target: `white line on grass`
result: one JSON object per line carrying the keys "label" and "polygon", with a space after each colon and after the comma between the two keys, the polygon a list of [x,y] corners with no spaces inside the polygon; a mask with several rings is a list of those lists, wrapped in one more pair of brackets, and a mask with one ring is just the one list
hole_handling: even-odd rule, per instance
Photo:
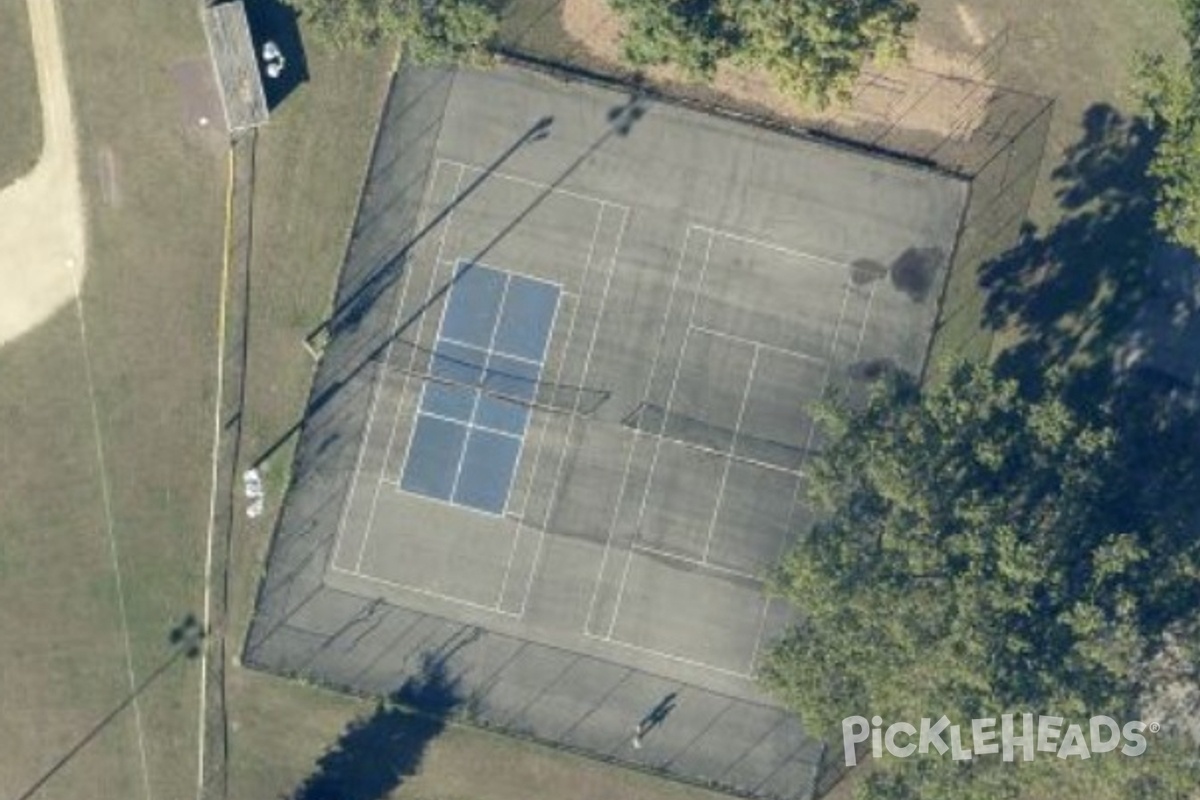
{"label": "white line on grass", "polygon": [[132,705],[137,736],[144,794],[147,800],[151,799],[151,791],[143,725],[139,700],[136,695],[137,683],[133,662],[124,589],[112,507],[110,484],[107,469],[90,356],[79,274],[73,261],[69,260],[66,265],[71,274],[74,284],[75,304],[84,364],[85,380],[90,408],[100,481],[101,495],[111,562],[113,568],[125,655],[126,674],[130,693],[133,694]]}
{"label": "white line on grass", "polygon": [[[235,154],[231,145],[228,156],[225,228],[218,304],[216,382],[213,421],[213,438],[211,452],[210,497],[206,537],[206,548],[204,572],[202,634],[210,636],[211,602],[211,585],[218,487],[220,446],[222,429],[221,418],[224,382],[224,365],[227,295],[229,274],[232,227],[232,205],[234,182]],[[197,800],[203,799],[205,782],[208,644],[201,646],[200,665],[200,686],[197,755]]]}

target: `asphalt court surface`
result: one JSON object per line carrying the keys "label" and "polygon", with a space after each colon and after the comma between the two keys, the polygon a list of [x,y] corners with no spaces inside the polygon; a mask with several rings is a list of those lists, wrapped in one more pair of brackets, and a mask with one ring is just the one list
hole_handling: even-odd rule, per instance
{"label": "asphalt court surface", "polygon": [[[627,98],[596,90],[577,92],[522,73],[458,74],[447,102],[420,213],[424,235],[414,251],[394,308],[394,335],[376,391],[329,573],[336,585],[493,629],[755,698],[752,676],[765,645],[787,623],[788,613],[763,597],[762,578],[809,516],[804,500],[804,464],[820,442],[807,408],[831,386],[853,389],[862,365],[885,361],[919,372],[965,196],[965,186],[932,173],[650,105],[619,128]],[[550,117],[549,136],[529,139],[530,125]],[[519,303],[508,313],[504,293],[516,285]],[[583,392],[603,400],[583,408]]]}
{"label": "asphalt court surface", "polygon": [[[966,184],[925,170],[524,71],[502,68],[483,73],[405,69],[389,93],[293,466],[293,474],[243,654],[245,663],[383,697],[416,685],[439,714],[467,702],[474,720],[756,796],[808,800],[825,750],[793,715],[756,687],[753,671],[793,612],[763,596],[763,574],[812,518],[804,498],[810,456],[823,445],[808,408],[830,387],[859,395],[884,365],[920,372],[967,194]],[[629,742],[633,726],[659,708],[663,716],[637,749]]]}

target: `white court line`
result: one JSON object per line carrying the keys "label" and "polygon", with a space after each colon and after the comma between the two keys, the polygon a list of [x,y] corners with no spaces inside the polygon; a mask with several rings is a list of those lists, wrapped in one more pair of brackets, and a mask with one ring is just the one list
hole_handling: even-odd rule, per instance
{"label": "white court line", "polygon": [[[505,275],[503,288],[497,304],[497,313],[489,339],[487,350],[488,355],[484,367],[484,380],[493,350],[495,340],[511,280],[510,276]],[[464,437],[449,498],[452,502],[455,499],[468,445],[470,441],[470,428]],[[476,391],[469,420],[473,426],[482,395],[482,391]],[[447,298],[442,317],[443,323],[445,318],[445,312],[449,307],[450,297]],[[441,324],[435,338],[440,337]],[[422,385],[422,395],[428,383]]]}
{"label": "white court line", "polygon": [[[596,319],[584,359],[580,382],[580,386],[586,386],[596,343],[606,309],[613,278],[616,271],[630,213],[628,207],[624,207],[622,221],[618,231],[613,253],[609,261],[609,267]],[[548,523],[556,509],[559,496],[557,489],[560,485],[567,452],[578,414],[574,413],[569,420],[566,438],[556,469],[554,482],[555,492],[551,507],[547,510],[546,521]],[[520,613],[523,617],[528,598],[538,569],[545,539],[545,525],[538,530],[538,541],[522,598]],[[578,398],[574,410],[578,412]]]}
{"label": "white court line", "polygon": [[[100,483],[101,497],[110,561],[113,571],[123,643],[126,677],[131,695],[140,761],[143,789],[147,800],[152,797],[141,707],[137,692],[137,681],[134,667],[125,593],[116,534],[109,475],[107,467],[94,381],[81,290],[80,277],[72,260],[65,266],[71,273],[74,285],[74,296],[84,367],[85,382],[90,409]],[[214,479],[212,496],[216,497],[215,478],[217,460],[214,454],[213,466]],[[218,416],[217,423],[219,428],[220,393],[217,397]],[[224,355],[219,354],[219,362]]]}
{"label": "white court line", "polygon": [[825,363],[826,359],[799,351],[789,349],[754,340],[735,334],[701,325],[692,324],[691,328],[705,334],[728,339],[760,349],[765,349],[792,357],[800,360],[809,361],[821,364]]}
{"label": "white court line", "polygon": [[630,643],[610,636],[600,637],[585,631],[583,635],[587,638],[610,645],[635,651],[694,667],[741,679],[752,679],[752,673],[744,673],[712,665],[693,659],[668,653],[643,646]]}
{"label": "white court line", "polygon": [[746,456],[737,455],[734,451],[727,452],[672,437],[641,432],[641,437],[652,437],[657,440],[716,457],[769,470],[799,477],[803,477],[805,473],[800,469],[793,469]]}
{"label": "white court line", "polygon": [[[489,351],[482,349],[475,345],[458,340],[450,337],[442,336],[439,331],[437,343],[445,342],[466,349],[472,350],[484,356],[485,363],[492,353],[515,361],[519,361],[528,364],[541,366],[541,362],[529,358],[508,353],[501,350]],[[446,356],[452,360],[457,360],[450,356]],[[430,355],[439,355],[435,352]],[[434,348],[436,352],[436,342]]]}
{"label": "white court line", "polygon": [[[456,425],[471,430],[479,430],[491,434],[510,439],[520,440],[523,434],[515,434],[508,431],[504,431],[471,422],[466,422],[422,409],[419,409],[413,418],[424,416],[428,417]],[[401,475],[403,475],[404,470],[401,470]]]}
{"label": "white court line", "polygon": [[635,551],[695,566],[705,570],[726,574],[757,583],[761,586],[764,582],[762,576],[713,563],[706,560],[702,560],[667,550],[635,542],[630,547]]}
{"label": "white court line", "polygon": [[[565,288],[564,284],[528,273],[497,267],[481,262],[469,262],[464,259],[448,259],[442,258],[441,265],[451,264],[474,263],[478,266],[496,272],[507,272],[513,276],[534,282],[555,286],[561,295],[572,298],[578,297],[578,292]],[[459,341],[446,337],[446,341]],[[497,351],[505,355],[504,351]],[[463,343],[473,347],[477,346]]]}
{"label": "white court line", "polygon": [[[342,512],[331,563],[338,564],[346,525],[357,489],[379,399],[386,381],[381,379],[376,383],[370,408],[367,423],[364,428],[351,484]],[[422,231],[428,222],[432,195],[440,173],[440,162],[435,162],[433,172],[424,193],[423,209],[417,229]],[[405,299],[412,279],[412,270],[404,276],[404,285],[401,290],[393,317],[392,332],[397,328]],[[386,359],[381,369],[386,376],[386,369],[389,362]],[[401,391],[407,386],[407,372]],[[390,359],[391,342],[389,342],[388,355]]]}
{"label": "white court line", "polygon": [[[559,310],[562,306],[562,296],[556,298],[552,316],[542,348],[541,359],[536,362],[536,369],[533,388],[534,401],[536,403],[537,387],[541,380],[542,373],[558,319]],[[511,493],[524,452],[525,442],[533,412],[532,407],[528,407],[523,422],[516,458],[506,491],[504,509],[507,513],[508,504],[511,499]],[[513,533],[513,550],[520,528],[520,523],[518,523],[518,530]],[[523,519],[528,500],[528,496],[522,506],[521,515]],[[501,351],[492,351],[503,357],[508,356]]]}
{"label": "white court line", "polygon": [[[493,178],[501,178],[538,189],[545,190],[604,206],[611,206],[629,211],[629,206],[596,196],[557,187],[551,189],[551,185],[497,170],[493,170],[488,174]],[[439,159],[473,172],[486,172],[487,168],[476,165],[449,159]]]}
{"label": "white court line", "polygon": [[868,296],[867,304],[864,313],[852,360],[856,360],[861,352],[861,348],[865,338],[865,333],[869,319],[875,293],[878,282],[874,282],[871,286]]}
{"label": "white court line", "polygon": [[[355,563],[355,570],[360,569],[370,536],[381,486],[379,480],[386,471],[387,466],[403,407],[403,400],[407,391],[409,375],[406,370],[403,380],[383,457],[383,462],[376,480],[368,515]],[[432,300],[434,287],[437,283],[438,271],[436,267],[453,221],[455,208],[451,207],[443,224],[433,268],[423,307]],[[385,376],[390,367],[392,353],[397,337],[403,311],[403,304],[410,282],[406,280],[400,301],[397,306],[391,329],[391,333],[381,368]],[[386,380],[378,380],[376,394],[367,424],[367,437],[373,429],[376,405]],[[415,339],[419,344],[428,314],[422,311]],[[452,199],[459,195],[463,179],[463,173],[461,168],[452,195]],[[364,438],[363,446],[365,450],[368,438]]]}
{"label": "white court line", "polygon": [[[526,491],[516,529],[512,541],[497,599],[497,606],[502,605],[517,550],[526,526],[524,522],[528,510],[535,480],[551,423],[547,423],[542,429],[529,474],[529,485]],[[555,373],[554,383],[560,383],[567,364],[566,358],[573,340],[576,325],[582,305],[582,297],[576,294],[571,310],[571,317],[562,351],[562,358]],[[593,234],[585,260],[581,286],[586,286],[587,279],[591,272],[592,264],[605,210],[603,205],[597,213]],[[543,367],[553,338],[553,332],[561,302],[555,309],[555,320],[552,324],[543,355]],[[522,596],[521,609],[522,616],[526,597]],[[518,469],[521,455],[518,455]]]}
{"label": "white court line", "polygon": [[[717,494],[716,504],[709,524],[702,559],[703,563],[707,564],[712,541],[718,517],[723,504],[723,500],[729,474],[734,461],[730,457],[725,462]],[[745,387],[743,391],[733,430],[733,439],[731,443],[731,453],[735,450],[737,441],[743,421],[758,361],[759,348],[755,346],[753,353]]]}
{"label": "white court line", "polygon": [[[423,402],[430,380],[422,380],[415,403],[412,425],[409,430],[404,450],[404,458],[399,471],[400,480],[406,474],[412,451],[412,445],[418,425],[419,417],[423,414],[470,428],[470,422],[465,423],[423,411]],[[392,431],[378,478],[376,497],[377,501],[379,483],[386,482],[387,466],[393,439],[403,412],[403,401],[410,372],[406,371],[397,403],[397,409],[393,420]],[[431,351],[430,372],[434,368],[432,359],[436,357],[437,345],[441,337],[441,332],[456,284],[457,268],[452,263],[446,301],[442,305]],[[433,290],[439,279],[442,262],[440,258],[434,260],[431,282],[426,295],[426,305],[431,301]],[[366,537],[369,537],[375,514],[375,507],[373,503],[355,569],[360,572]],[[438,250],[439,256],[442,250],[452,217],[452,213],[447,218],[447,226],[443,231]],[[415,348],[420,348],[421,334],[425,326],[423,317],[415,336]],[[410,369],[416,357],[415,352],[409,359]],[[465,449],[466,435],[464,433],[463,448]],[[482,369],[486,366],[486,352]]]}
{"label": "white court line", "polygon": [[457,511],[461,511],[483,517],[493,522],[509,518],[504,512],[497,513],[473,506],[462,504],[413,491],[403,487],[400,481],[383,478],[379,483],[389,486],[396,493],[404,495],[407,500],[419,502],[426,502]]}
{"label": "white court line", "polygon": [[722,237],[757,246],[793,257],[817,261],[833,266],[844,268],[850,268],[850,264],[827,257],[803,251],[793,249],[771,242],[720,229],[702,225],[696,225],[696,227]]}
{"label": "white court line", "polygon": [[[709,264],[714,237],[710,234],[687,320],[685,324],[684,336],[677,363],[674,368],[664,408],[664,415],[668,418],[685,357],[695,315],[702,293]],[[655,442],[648,473],[647,483],[643,492],[636,523],[634,527],[634,542],[636,542],[641,529],[661,449],[662,438],[660,436]],[[629,573],[633,560],[632,549],[626,553],[625,567],[618,588],[617,598],[606,636],[611,637],[617,623]]]}
{"label": "white court line", "polygon": [[[819,398],[824,397],[831,375],[837,345],[851,292],[851,283],[847,281],[843,294],[843,300],[837,324],[829,348],[830,355],[826,369]],[[767,616],[772,602],[772,598],[764,598],[756,636],[749,663],[749,670],[753,672],[759,656],[765,631]],[[785,529],[785,538],[780,541],[774,561],[778,563],[783,554],[783,549],[793,531],[793,522],[796,508],[800,501],[799,493],[804,481],[798,480],[794,491]],[[870,291],[867,304],[860,327],[860,331],[853,358],[858,358],[876,287],[874,283]],[[810,451],[817,424],[815,420],[811,422],[805,445],[805,453]]]}
{"label": "white court line", "polygon": [[506,616],[514,616],[511,612],[507,612],[497,607],[490,606],[432,590],[412,586],[365,573],[349,570],[333,565],[330,570],[352,577],[433,598],[438,600],[468,607],[476,610],[494,613]]}
{"label": "white court line", "polygon": [[[495,265],[488,262],[470,260],[466,258],[460,257],[455,259],[439,259],[444,262],[453,262],[456,268],[456,273],[464,272],[468,268],[479,268],[509,277],[518,277],[535,283],[539,283],[555,287],[562,294],[573,294],[565,289],[563,283],[544,277]],[[461,271],[458,267],[464,267]]]}
{"label": "white court line", "polygon": [[[610,523],[603,553],[583,629],[588,636],[598,599],[615,532],[620,510],[622,506],[637,445],[641,434],[635,427],[631,440],[622,475],[621,483],[615,503],[613,517]],[[642,395],[643,404],[648,397],[662,352],[673,307],[676,290],[689,247],[693,225],[686,227],[684,239],[670,289],[662,323],[660,327],[659,340]]]}
{"label": "white court line", "polygon": [[[416,359],[415,351],[409,359],[410,370],[405,371],[396,402],[396,407],[375,486],[354,569],[360,570],[373,525],[379,496],[396,435],[403,412],[412,363]],[[438,283],[440,272],[440,257],[453,222],[454,209],[450,209],[444,222],[431,272],[430,282],[422,306],[425,310],[421,315],[414,338],[416,346],[420,346],[421,336],[426,324],[428,306],[434,295],[434,288]],[[391,365],[391,350],[399,332],[399,322],[404,309],[401,303],[393,325],[393,339],[389,343],[383,366],[382,384]],[[406,470],[416,426],[414,414],[414,423],[409,430],[405,450],[405,457],[400,471],[401,477]],[[420,410],[428,382],[422,380],[416,403],[415,409]],[[438,317],[437,331],[440,332],[449,303],[447,298]],[[458,197],[463,179],[463,174],[460,170],[452,196]],[[450,284],[447,294],[453,294],[455,273],[450,272]]]}

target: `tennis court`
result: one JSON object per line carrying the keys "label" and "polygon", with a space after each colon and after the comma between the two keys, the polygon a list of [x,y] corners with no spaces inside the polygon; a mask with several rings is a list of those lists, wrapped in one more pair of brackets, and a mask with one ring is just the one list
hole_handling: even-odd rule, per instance
{"label": "tennis court", "polygon": [[[353,329],[332,339],[313,394],[333,397],[307,425],[298,473],[267,578],[250,660],[364,691],[386,693],[435,651],[480,720],[597,753],[768,796],[805,798],[822,748],[753,681],[763,654],[793,612],[764,594],[765,574],[812,517],[804,496],[809,459],[822,443],[810,406],[832,388],[857,394],[880,363],[921,371],[966,193],[965,184],[925,170],[516,70],[483,73],[411,71],[392,91],[353,238],[346,274],[365,276],[403,252],[403,268]],[[669,694],[671,717],[630,751],[630,726]]]}

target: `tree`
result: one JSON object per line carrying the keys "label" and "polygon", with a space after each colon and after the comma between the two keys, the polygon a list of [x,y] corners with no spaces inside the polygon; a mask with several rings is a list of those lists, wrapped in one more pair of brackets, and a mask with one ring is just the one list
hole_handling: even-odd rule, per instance
{"label": "tree", "polygon": [[[800,538],[773,575],[772,589],[798,610],[802,620],[768,652],[760,677],[816,731],[840,731],[840,721],[851,714],[902,722],[945,715],[955,722],[1022,712],[1088,718],[1098,713],[1128,719],[1144,687],[1139,684],[1146,659],[1161,648],[1166,626],[1195,620],[1195,596],[1200,583],[1200,563],[1193,537],[1154,517],[1155,494],[1143,486],[1164,479],[1131,456],[1126,433],[1103,406],[1085,420],[1063,402],[1056,377],[1038,397],[1029,398],[985,365],[959,365],[943,383],[922,393],[911,379],[895,374],[877,383],[861,411],[833,401],[819,412],[832,441],[809,469],[810,491],[822,518]],[[877,798],[1008,797],[1033,782],[1062,780],[1053,763],[1022,769],[983,759],[965,764],[935,757],[892,761],[865,785],[868,796]],[[1141,778],[1116,759],[1097,759],[1079,770],[1117,770],[1132,785]]]}
{"label": "tree", "polygon": [[1157,227],[1174,242],[1200,254],[1200,0],[1179,0],[1183,17],[1185,34],[1190,44],[1190,57],[1183,63],[1172,62],[1159,55],[1140,57],[1137,70],[1143,104],[1159,137],[1148,173],[1158,182],[1156,218]]}
{"label": "tree", "polygon": [[640,66],[672,64],[694,79],[708,79],[714,73],[719,60],[727,56],[728,44],[721,28],[723,22],[716,12],[715,4],[707,0],[610,0],[611,7],[625,18],[627,29],[622,40],[623,56],[632,64]]}
{"label": "tree", "polygon": [[338,48],[351,48],[372,47],[389,38],[397,36],[402,27],[402,9],[392,0],[290,0],[309,28],[321,39]]}
{"label": "tree", "polygon": [[483,0],[441,0],[431,3],[424,0],[291,0],[317,36],[340,48],[372,47],[392,37],[400,41],[414,60],[422,64],[451,63],[483,64],[490,59],[488,48],[498,28],[498,19],[494,10]]}
{"label": "tree", "polygon": [[831,98],[848,99],[853,84],[866,61],[875,58],[885,62],[905,56],[905,26],[916,20],[917,6],[905,0],[790,0],[774,3],[760,3],[726,0],[725,5],[740,42],[733,55],[735,60],[748,66],[762,68],[771,75],[785,92],[818,105],[825,105]]}
{"label": "tree", "polygon": [[627,28],[623,43],[624,57],[632,64],[642,66],[665,64],[677,65],[693,78],[709,79],[722,60],[767,71],[786,94],[823,106],[832,99],[845,96],[867,60],[903,57],[905,50],[906,28],[917,16],[917,6],[908,0],[783,0],[769,4],[725,0],[609,0],[612,7],[624,18]]}

